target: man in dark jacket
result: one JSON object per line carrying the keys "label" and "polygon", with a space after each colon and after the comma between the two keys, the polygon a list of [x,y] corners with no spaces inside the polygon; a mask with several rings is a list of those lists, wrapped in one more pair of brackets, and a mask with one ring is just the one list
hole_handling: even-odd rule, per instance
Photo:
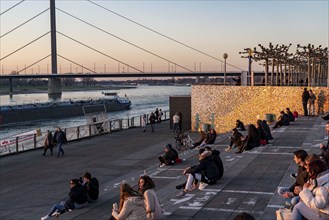
{"label": "man in dark jacket", "polygon": [[98,199],[99,195],[99,183],[97,179],[98,178],[92,177],[91,178],[91,174],[88,172],[87,172],[83,175],[82,179],[83,179],[82,185],[86,188],[88,195],[88,200],[90,203],[94,202]]}
{"label": "man in dark jacket", "polygon": [[219,172],[219,175],[217,180],[218,180],[223,177],[224,172],[224,168],[223,163],[219,155],[220,155],[220,152],[217,150],[213,150],[209,147],[205,147],[205,151],[206,150],[211,152],[214,159],[214,161],[216,165]]}
{"label": "man in dark jacket", "polygon": [[57,129],[57,131],[54,136],[54,137],[56,140],[57,145],[58,149],[57,158],[59,158],[61,152],[61,156],[65,155],[64,154],[64,150],[62,148],[63,144],[67,142],[66,134],[62,130],[59,126]]}
{"label": "man in dark jacket", "polygon": [[299,150],[294,151],[294,160],[295,162],[298,166],[298,170],[295,182],[291,187],[279,187],[278,190],[278,194],[287,199],[289,199],[290,205],[294,205],[298,203],[299,199],[298,195],[299,193],[298,189],[302,188],[303,186],[307,181],[309,176],[304,166],[305,164],[305,159],[308,155],[306,151],[301,149]]}
{"label": "man in dark jacket", "polygon": [[214,161],[214,157],[212,156],[211,152],[207,151],[203,148],[199,150],[199,162],[198,164],[188,168],[184,169],[183,174],[189,175],[188,176],[186,184],[184,190],[177,194],[177,197],[181,197],[185,195],[187,191],[192,189],[192,184],[195,183],[195,180],[201,181],[201,182],[198,189],[203,190],[206,185],[216,183],[219,177],[219,172],[217,167]]}
{"label": "man in dark jacket", "polygon": [[278,120],[274,126],[273,129],[283,126],[287,126],[290,125],[289,116],[283,111],[281,111]]}
{"label": "man in dark jacket", "polygon": [[310,97],[309,92],[308,93],[307,88],[304,88],[304,90],[302,94],[302,103],[304,112],[304,116],[308,116],[308,111],[307,107],[308,101]]}
{"label": "man in dark jacket", "polygon": [[160,168],[161,167],[168,165],[174,165],[175,161],[177,157],[177,152],[174,152],[174,151],[170,146],[166,145],[164,149],[165,153],[164,155],[159,157],[160,164]]}

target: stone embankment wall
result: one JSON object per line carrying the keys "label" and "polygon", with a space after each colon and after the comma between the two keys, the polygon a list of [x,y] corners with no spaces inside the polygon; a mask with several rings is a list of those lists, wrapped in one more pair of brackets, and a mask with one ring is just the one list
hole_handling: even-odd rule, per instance
{"label": "stone embankment wall", "polygon": [[[239,119],[246,125],[253,123],[254,125],[258,119],[265,119],[265,114],[275,114],[277,119],[281,110],[285,111],[287,107],[292,111],[297,111],[299,115],[303,115],[303,110],[301,98],[304,87],[287,87],[257,86],[253,87],[247,86],[232,86],[210,85],[193,85],[191,95],[191,112],[192,130],[194,131],[202,129],[202,124],[209,124],[219,133],[230,131],[235,127],[236,120]],[[325,113],[329,111],[329,87],[309,87],[308,90],[312,89],[317,98],[315,105],[315,111],[317,114],[318,108],[318,97],[321,90],[323,90],[325,99],[324,108]]]}

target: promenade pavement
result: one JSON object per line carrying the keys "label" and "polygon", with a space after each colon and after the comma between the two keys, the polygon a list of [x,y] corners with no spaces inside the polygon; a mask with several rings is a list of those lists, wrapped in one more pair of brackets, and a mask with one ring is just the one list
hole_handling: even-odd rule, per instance
{"label": "promenade pavement", "polygon": [[[155,182],[157,194],[165,212],[165,219],[173,220],[202,219],[233,219],[238,213],[245,212],[251,213],[256,219],[269,220],[275,219],[275,210],[284,205],[285,200],[277,195],[276,191],[278,186],[289,186],[294,183],[289,174],[296,172],[297,168],[293,161],[293,151],[302,148],[309,152],[319,153],[319,144],[325,142],[327,138],[324,131],[326,121],[319,117],[300,117],[289,126],[276,129],[273,133],[274,139],[268,145],[259,147],[241,154],[235,154],[233,149],[227,153],[224,149],[228,146],[230,133],[219,135],[212,148],[220,150],[225,170],[224,176],[217,184],[208,186],[202,191],[194,190],[182,198],[177,198],[176,194],[180,191],[175,189],[176,185],[183,183],[187,178],[181,174],[184,168],[197,163],[197,149],[178,152],[184,161],[173,166],[158,167],[158,157],[163,151],[164,145],[169,143],[174,144],[174,139],[169,128],[169,121],[157,125],[154,134],[148,129],[144,134],[140,128],[135,128],[69,143],[64,145],[65,155],[59,159],[54,156],[42,156],[42,149],[0,158],[0,220],[15,219],[36,220],[48,213],[53,204],[65,199],[69,191],[69,179],[80,177],[86,170],[99,179],[100,185],[100,197],[98,201],[83,208],[61,215],[58,219],[95,220],[104,220],[110,217],[113,203],[119,203],[119,185],[123,180],[136,187],[139,176],[145,173],[151,176]],[[198,139],[198,134],[192,133],[194,140]]]}

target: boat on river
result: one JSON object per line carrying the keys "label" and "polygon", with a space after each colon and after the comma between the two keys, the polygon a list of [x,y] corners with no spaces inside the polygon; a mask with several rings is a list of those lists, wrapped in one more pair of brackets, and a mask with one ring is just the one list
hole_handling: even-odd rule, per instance
{"label": "boat on river", "polygon": [[0,106],[0,125],[12,123],[45,119],[64,118],[70,117],[81,116],[85,115],[85,109],[89,108],[89,111],[93,111],[97,112],[100,109],[104,110],[105,107],[106,112],[111,112],[124,110],[130,108],[131,102],[127,96],[121,97],[115,92],[102,92],[102,98],[92,99],[71,100],[59,101],[55,101],[40,103],[31,103],[19,105],[12,105]]}

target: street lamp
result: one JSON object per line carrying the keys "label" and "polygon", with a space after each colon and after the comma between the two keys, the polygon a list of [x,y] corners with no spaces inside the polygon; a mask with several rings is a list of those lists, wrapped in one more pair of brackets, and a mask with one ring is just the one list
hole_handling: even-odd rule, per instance
{"label": "street lamp", "polygon": [[223,54],[224,62],[224,85],[226,85],[226,59],[228,58],[228,54],[226,53]]}

